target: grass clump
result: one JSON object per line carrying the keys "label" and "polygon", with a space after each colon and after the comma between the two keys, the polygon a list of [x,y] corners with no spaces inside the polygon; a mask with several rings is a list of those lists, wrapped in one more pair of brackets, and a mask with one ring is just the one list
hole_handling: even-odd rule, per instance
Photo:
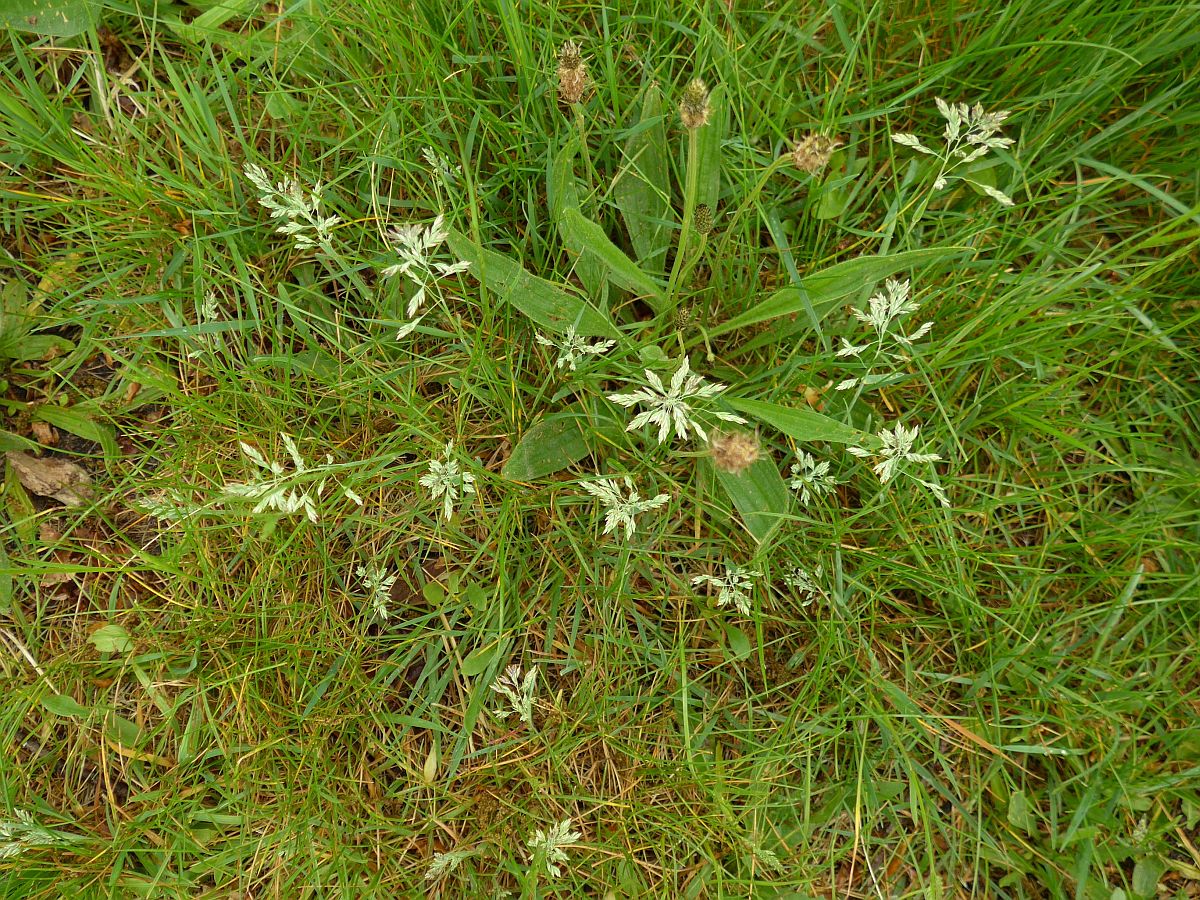
{"label": "grass clump", "polygon": [[8,896],[836,896],[1187,897],[1200,880],[1197,607],[1196,179],[1196,9],[1044,3],[847,6],[688,4],[678,8],[481,3],[324,9],[105,11],[72,34],[9,30],[0,60],[3,211],[0,358],[7,464],[0,515],[0,662],[8,688],[0,719],[0,884]]}

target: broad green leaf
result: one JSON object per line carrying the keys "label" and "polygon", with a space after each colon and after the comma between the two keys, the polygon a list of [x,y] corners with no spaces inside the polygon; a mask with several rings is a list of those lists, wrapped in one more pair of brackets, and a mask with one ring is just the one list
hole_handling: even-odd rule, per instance
{"label": "broad green leaf", "polygon": [[80,704],[71,697],[67,695],[56,694],[43,697],[41,701],[43,707],[50,712],[58,716],[83,718],[89,715],[91,709]]}
{"label": "broad green leaf", "polygon": [[652,275],[662,275],[665,270],[666,254],[671,242],[671,210],[665,122],[661,89],[653,83],[646,90],[639,121],[626,140],[624,165],[613,186],[613,194],[626,226],[639,266]]}
{"label": "broad green leaf", "polygon": [[708,205],[715,216],[720,198],[722,161],[721,148],[728,129],[729,111],[723,84],[712,89],[709,99],[710,115],[708,123],[699,129],[698,138],[699,165],[696,203]]}
{"label": "broad green leaf", "polygon": [[448,245],[457,257],[470,263],[470,271],[485,287],[492,291],[504,302],[510,303],[535,322],[554,332],[563,333],[573,326],[579,335],[619,338],[620,334],[607,315],[584,300],[543,279],[529,273],[518,263],[499,253],[482,248],[455,230],[450,230]]}
{"label": "broad green leaf", "polygon": [[613,283],[646,299],[655,310],[659,312],[665,301],[664,290],[658,282],[639,268],[624,252],[611,241],[599,225],[583,217],[577,209],[568,207],[563,209],[560,224],[569,244],[584,247],[604,266],[610,279]]}
{"label": "broad green leaf", "polygon": [[727,404],[736,410],[763,421],[796,440],[801,442],[824,441],[845,444],[851,444],[867,448],[876,446],[879,442],[874,436],[812,410],[782,406],[776,403],[738,398],[725,398]]}
{"label": "broad green leaf", "polygon": [[753,649],[753,645],[746,633],[740,628],[728,622],[722,622],[722,628],[725,634],[727,645],[730,652],[730,660],[744,659],[749,656]]}
{"label": "broad green leaf", "polygon": [[575,270],[589,295],[603,307],[606,301],[604,267],[595,256],[563,223],[562,216],[565,209],[580,210],[580,205],[574,167],[579,150],[579,138],[574,134],[553,158],[547,186],[547,196],[552,218],[566,247],[575,259]]}
{"label": "broad green leaf", "polygon": [[483,647],[477,648],[464,659],[461,670],[462,674],[468,677],[478,676],[487,670],[497,655],[500,649],[499,644],[491,643]]}
{"label": "broad green leaf", "polygon": [[774,462],[765,458],[756,461],[741,473],[736,475],[715,468],[718,481],[729,496],[751,535],[761,544],[767,540],[788,514],[790,499],[789,490]]}
{"label": "broad green leaf", "polygon": [[110,740],[123,747],[132,749],[137,747],[142,743],[143,731],[136,723],[124,717],[111,712],[105,719],[105,734]]}
{"label": "broad green leaf", "polygon": [[1017,790],[1012,793],[1009,799],[1007,811],[1007,820],[1009,824],[1027,834],[1032,834],[1037,824],[1032,815],[1028,799],[1023,791]]}
{"label": "broad green leaf", "polygon": [[844,212],[849,202],[850,196],[848,189],[842,184],[831,184],[825,186],[821,192],[820,199],[814,215],[817,220],[830,220],[839,218]]}
{"label": "broad green leaf", "polygon": [[582,459],[591,451],[583,431],[587,426],[586,419],[576,413],[559,413],[544,417],[524,434],[502,469],[502,476],[511,481],[529,482],[561,470]]}
{"label": "broad green leaf", "polygon": [[1151,898],[1158,895],[1158,882],[1166,871],[1167,867],[1166,863],[1158,856],[1148,856],[1141,859],[1135,864],[1131,881],[1131,886],[1135,896],[1141,898]]}
{"label": "broad green leaf", "polygon": [[105,652],[128,653],[133,649],[133,641],[127,630],[116,623],[100,627],[88,637],[99,653]]}
{"label": "broad green leaf", "polygon": [[111,457],[118,457],[120,453],[116,440],[116,431],[111,425],[96,420],[92,411],[84,408],[82,404],[71,407],[59,407],[47,404],[36,408],[33,417],[85,439],[99,444],[105,455]]}
{"label": "broad green leaf", "polygon": [[73,37],[91,28],[96,19],[96,4],[88,0],[0,0],[0,29],[10,27],[15,30],[56,37]]}
{"label": "broad green leaf", "polygon": [[24,450],[35,451],[40,447],[36,442],[17,434],[4,430],[0,429],[0,453],[6,452],[12,450]]}
{"label": "broad green leaf", "polygon": [[794,326],[784,325],[770,337],[776,338],[800,328],[814,325],[805,314],[806,301],[820,320],[845,298],[907,268],[942,260],[971,251],[968,247],[941,247],[906,251],[886,256],[868,256],[845,261],[802,277],[800,286],[785,287],[729,321],[710,330],[710,335],[717,335],[782,316],[801,314]]}

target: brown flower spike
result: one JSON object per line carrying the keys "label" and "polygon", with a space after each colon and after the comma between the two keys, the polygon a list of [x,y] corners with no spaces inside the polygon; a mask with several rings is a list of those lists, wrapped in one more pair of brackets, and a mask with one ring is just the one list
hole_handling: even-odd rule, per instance
{"label": "brown flower spike", "polygon": [[744,432],[735,431],[714,434],[710,442],[710,451],[714,464],[720,470],[738,476],[760,458],[760,446],[757,436]]}
{"label": "brown flower spike", "polygon": [[827,166],[834,150],[843,144],[840,140],[825,135],[814,133],[809,133],[799,140],[790,155],[795,166],[813,175],[817,174]]}
{"label": "brown flower spike", "polygon": [[707,124],[710,115],[709,92],[704,82],[699,78],[691,80],[683,92],[680,104],[680,115],[682,123],[688,130],[694,130]]}
{"label": "brown flower spike", "polygon": [[575,104],[580,101],[588,86],[588,77],[587,68],[582,58],[578,45],[573,40],[567,40],[562,45],[558,54],[558,66],[557,71],[559,96],[568,104]]}

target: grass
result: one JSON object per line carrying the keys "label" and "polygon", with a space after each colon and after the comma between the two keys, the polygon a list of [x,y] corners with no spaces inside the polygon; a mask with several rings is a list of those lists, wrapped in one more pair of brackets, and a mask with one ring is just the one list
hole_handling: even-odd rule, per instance
{"label": "grass", "polygon": [[[9,30],[0,59],[4,322],[0,343],[6,445],[76,462],[93,476],[92,500],[75,508],[26,488],[10,463],[0,509],[1,820],[27,839],[0,863],[0,897],[646,896],[1119,898],[1195,896],[1200,887],[1199,392],[1196,385],[1200,12],[1194,5],[1089,2],[760,4],[418,3],[312,4],[246,15],[214,5],[106,8],[102,27],[57,40]],[[577,135],[579,209],[632,254],[615,182],[653,82],[664,94],[669,235],[678,232],[689,145],[674,108],[695,76],[723,90],[729,128],[698,180],[719,171],[713,230],[658,311],[613,280],[590,296],[619,328],[619,346],[566,372],[519,307],[472,275],[446,278],[412,335],[395,341],[412,284],[383,277],[386,227],[445,216],[462,237],[582,296],[598,268],[561,234],[546,190],[558,151]],[[918,446],[945,459],[911,471],[947,489],[950,508],[907,476],[886,486],[837,441],[800,439],[759,419],[765,507],[737,507],[703,444],[626,433],[604,400],[680,349],[729,398],[805,409],[864,432],[920,423]],[[867,332],[852,316],[881,278],[822,306],[817,288],[795,315],[743,328],[721,328],[765,298],[839,262],[916,251],[902,267],[934,331],[868,391],[834,391],[855,369],[833,351]],[[960,184],[935,192],[926,158],[889,140],[896,131],[939,142],[934,96],[1013,111],[1002,130],[1016,144],[988,155],[973,177],[1013,196],[1012,209]],[[285,433],[325,483],[314,522],[223,498],[224,486],[257,477],[239,441],[286,463]],[[298,251],[259,205],[243,164],[323,188],[323,213],[341,217],[326,251]],[[576,463],[518,482],[502,472],[537,423],[579,402],[597,430]],[[643,497],[670,495],[628,541],[609,533],[580,479],[628,472]],[[478,488],[448,521],[418,481],[449,440]],[[836,493],[780,509],[769,496],[801,448],[832,464]],[[532,723],[497,716],[492,684],[507,666],[538,667]],[[760,570],[747,616],[690,584],[730,563]],[[578,40],[594,85],[576,111],[555,98],[555,49]],[[838,134],[844,146],[816,177],[777,159],[807,130]],[[525,842],[568,818],[578,834],[554,878]],[[366,564],[396,575],[383,622],[354,571]],[[429,146],[463,169],[455,184],[438,180],[420,154]],[[784,586],[789,569],[821,565],[815,597]],[[147,496],[201,507],[183,520],[149,514]],[[453,871],[426,881],[435,852],[465,854]]]}

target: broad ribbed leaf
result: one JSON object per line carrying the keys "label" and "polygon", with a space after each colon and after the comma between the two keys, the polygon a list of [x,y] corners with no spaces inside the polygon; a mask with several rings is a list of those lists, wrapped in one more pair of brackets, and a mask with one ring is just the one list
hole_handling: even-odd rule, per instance
{"label": "broad ribbed leaf", "polygon": [[571,294],[554,284],[525,271],[520,264],[499,253],[484,249],[455,230],[450,230],[447,243],[457,257],[470,263],[471,274],[503,301],[511,304],[535,322],[556,333],[565,333],[572,325],[579,335],[619,338],[620,334],[607,315],[576,295]]}
{"label": "broad ribbed leaf", "polygon": [[738,398],[723,398],[730,407],[766,423],[800,442],[824,441],[868,447],[875,447],[878,443],[878,439],[867,433],[812,410],[787,407],[776,403]]}
{"label": "broad ribbed leaf", "polygon": [[580,210],[579,193],[574,168],[579,149],[579,140],[576,134],[561,148],[552,161],[547,186],[547,197],[552,219],[556,223],[560,236],[568,250],[575,259],[575,271],[592,299],[604,306],[605,298],[605,269],[598,259],[563,225],[562,214],[565,209]]}
{"label": "broad ribbed leaf", "polygon": [[[971,250],[964,247],[943,247],[906,251],[886,256],[861,257],[839,263],[803,277],[800,286],[787,287],[775,292],[763,301],[727,322],[711,330],[710,334],[717,335],[778,317],[794,314],[802,314],[795,327],[811,325],[805,312],[805,297],[819,319],[833,309],[839,301],[905,269],[951,257]],[[785,326],[782,333],[788,333],[792,330]]]}
{"label": "broad ribbed leaf", "polygon": [[544,417],[527,431],[513,450],[501,473],[504,478],[514,481],[529,482],[561,470],[584,458],[591,450],[584,433],[588,421],[578,413],[559,413]]}
{"label": "broad ribbed leaf", "polygon": [[563,209],[560,222],[564,235],[569,243],[584,247],[591,254],[605,267],[609,278],[613,283],[646,299],[658,312],[665,300],[663,288],[650,276],[644,272],[618,247],[608,237],[599,225],[583,217],[577,209],[568,207]]}
{"label": "broad ribbed leaf", "polygon": [[665,122],[661,89],[656,85],[650,85],[646,90],[639,121],[626,140],[624,165],[613,187],[613,194],[626,226],[639,266],[653,275],[662,275],[665,270],[666,255],[671,241],[671,211]]}
{"label": "broad ribbed leaf", "polygon": [[738,475],[716,469],[717,479],[729,496],[751,535],[761,544],[771,535],[784,519],[788,512],[790,497],[787,486],[774,462],[769,459],[759,459]]}

